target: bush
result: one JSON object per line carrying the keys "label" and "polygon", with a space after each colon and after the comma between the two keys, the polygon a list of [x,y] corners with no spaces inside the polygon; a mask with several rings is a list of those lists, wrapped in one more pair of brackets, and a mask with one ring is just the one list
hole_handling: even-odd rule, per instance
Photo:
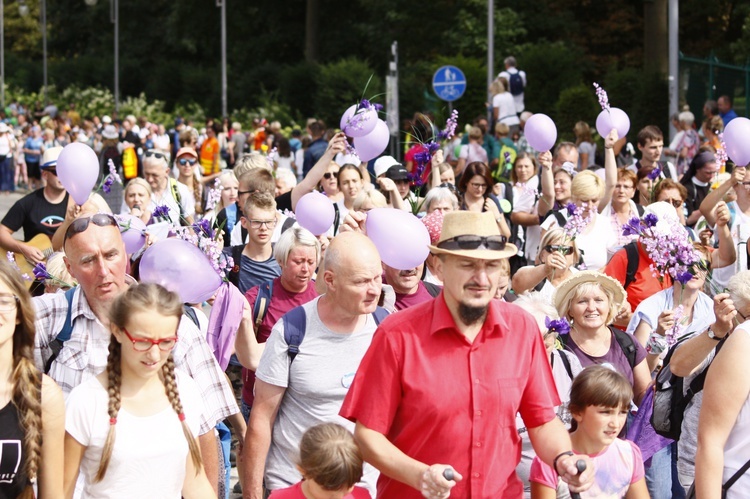
{"label": "bush", "polygon": [[598,104],[593,87],[581,84],[564,90],[563,89],[555,106],[555,111],[554,120],[556,124],[558,132],[558,141],[565,140],[575,142],[575,137],[573,129],[577,121],[584,121],[595,130],[595,124],[596,118],[601,109]]}
{"label": "bush", "polygon": [[352,58],[348,58],[337,62],[320,66],[320,76],[318,84],[318,90],[314,100],[317,117],[324,120],[329,128],[337,128],[342,114],[347,108],[365,98],[381,104],[385,104],[384,85],[384,79],[373,70],[367,62]]}

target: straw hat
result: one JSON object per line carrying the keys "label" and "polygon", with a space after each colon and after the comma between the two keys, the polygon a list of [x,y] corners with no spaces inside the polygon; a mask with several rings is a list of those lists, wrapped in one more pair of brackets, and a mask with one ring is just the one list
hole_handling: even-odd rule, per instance
{"label": "straw hat", "polygon": [[55,147],[48,148],[44,151],[40,167],[42,169],[52,168],[56,168],[58,158],[64,147],[58,146],[53,146]]}
{"label": "straw hat", "polygon": [[555,307],[559,312],[562,305],[568,295],[578,286],[585,283],[597,283],[603,288],[610,291],[614,297],[618,309],[627,299],[627,294],[619,281],[605,274],[595,271],[582,271],[575,274],[561,283],[557,288],[553,298]]}
{"label": "straw hat", "polygon": [[[501,237],[496,221],[490,212],[479,213],[468,211],[455,211],[445,214],[439,241],[436,245],[428,246],[433,254],[447,254],[470,258],[488,260],[507,258],[517,254],[518,250],[515,245],[505,242],[505,238],[499,241]],[[481,240],[492,236],[492,241]]]}

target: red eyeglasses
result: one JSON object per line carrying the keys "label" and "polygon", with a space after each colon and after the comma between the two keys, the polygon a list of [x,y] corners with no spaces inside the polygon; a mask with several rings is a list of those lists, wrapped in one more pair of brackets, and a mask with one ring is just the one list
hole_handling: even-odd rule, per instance
{"label": "red eyeglasses", "polygon": [[123,327],[122,329],[130,341],[132,342],[134,350],[138,352],[147,352],[155,345],[162,351],[167,352],[171,351],[175,346],[178,339],[176,335],[173,337],[163,338],[159,340],[155,340],[144,338],[133,338],[129,332]]}

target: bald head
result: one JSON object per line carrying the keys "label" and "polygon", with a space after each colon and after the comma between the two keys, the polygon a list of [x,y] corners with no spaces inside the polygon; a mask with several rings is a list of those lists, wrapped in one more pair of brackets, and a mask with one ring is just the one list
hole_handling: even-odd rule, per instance
{"label": "bald head", "polygon": [[361,265],[366,265],[375,262],[380,266],[380,257],[377,249],[370,239],[362,234],[354,232],[344,232],[333,239],[326,251],[325,258],[325,268],[335,271],[343,271],[354,268]]}

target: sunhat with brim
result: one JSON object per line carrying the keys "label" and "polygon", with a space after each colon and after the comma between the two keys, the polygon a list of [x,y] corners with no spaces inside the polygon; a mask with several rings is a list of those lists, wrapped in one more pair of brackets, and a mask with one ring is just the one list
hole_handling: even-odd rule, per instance
{"label": "sunhat with brim", "polygon": [[59,146],[55,146],[45,150],[42,157],[42,161],[40,167],[41,169],[56,168],[58,158],[64,147]]}
{"label": "sunhat with brim", "polygon": [[119,135],[114,125],[109,125],[105,126],[102,132],[102,137],[106,139],[118,139]]}
{"label": "sunhat with brim", "polygon": [[555,308],[559,311],[561,306],[568,295],[577,287],[586,283],[597,283],[603,288],[608,290],[612,293],[618,309],[627,299],[627,294],[619,281],[605,274],[594,271],[582,271],[575,274],[561,283],[557,288],[553,297]]}
{"label": "sunhat with brim", "polygon": [[456,211],[445,214],[439,241],[434,245],[428,247],[433,254],[443,254],[452,255],[475,259],[490,260],[508,258],[516,254],[518,250],[516,246],[507,242],[505,237],[501,236],[496,221],[490,212],[481,213],[466,211]]}

